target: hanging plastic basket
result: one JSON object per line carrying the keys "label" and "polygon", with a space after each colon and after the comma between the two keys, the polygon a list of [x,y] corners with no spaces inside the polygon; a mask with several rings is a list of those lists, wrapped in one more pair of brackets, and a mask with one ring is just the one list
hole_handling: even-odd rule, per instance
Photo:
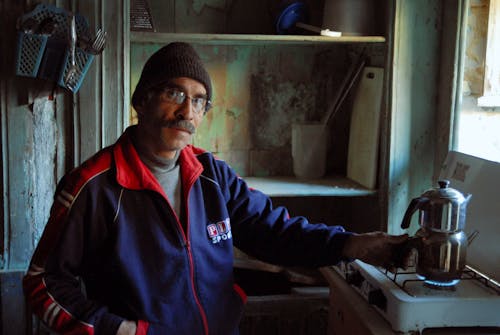
{"label": "hanging plastic basket", "polygon": [[18,33],[18,45],[16,59],[16,74],[21,76],[36,77],[38,72],[47,41],[48,36],[44,35],[36,35],[34,34]]}
{"label": "hanging plastic basket", "polygon": [[[76,64],[79,71],[74,84],[67,87],[64,82],[64,77],[68,70],[70,64],[69,39],[68,34],[71,17],[70,13],[63,9],[50,5],[44,4],[40,4],[32,11],[24,15],[20,18],[20,25],[22,28],[24,22],[30,20],[40,24],[48,19],[53,21],[54,29],[50,34],[41,34],[36,31],[32,32],[19,32],[16,56],[16,75],[51,80],[58,83],[61,86],[74,92],[78,91],[89,68],[94,58],[94,55],[86,52],[80,48],[76,47]],[[91,40],[87,20],[79,14],[75,14],[78,39]]]}

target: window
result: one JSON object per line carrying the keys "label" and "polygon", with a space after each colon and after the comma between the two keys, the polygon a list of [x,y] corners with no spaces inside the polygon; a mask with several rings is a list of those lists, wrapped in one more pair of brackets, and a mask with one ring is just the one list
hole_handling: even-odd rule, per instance
{"label": "window", "polygon": [[500,0],[470,0],[469,4],[464,55],[462,94],[462,100],[458,109],[457,126],[455,132],[455,149],[462,152],[486,159],[500,162],[500,17]]}

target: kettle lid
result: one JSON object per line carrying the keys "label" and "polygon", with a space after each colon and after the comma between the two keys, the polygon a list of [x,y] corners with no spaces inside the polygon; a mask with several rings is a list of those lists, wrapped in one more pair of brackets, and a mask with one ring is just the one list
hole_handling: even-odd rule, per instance
{"label": "kettle lid", "polygon": [[463,203],[466,199],[463,194],[459,191],[453,188],[449,187],[451,181],[444,179],[438,181],[439,187],[437,187],[427,190],[422,196],[426,197],[430,199],[447,199],[453,202]]}

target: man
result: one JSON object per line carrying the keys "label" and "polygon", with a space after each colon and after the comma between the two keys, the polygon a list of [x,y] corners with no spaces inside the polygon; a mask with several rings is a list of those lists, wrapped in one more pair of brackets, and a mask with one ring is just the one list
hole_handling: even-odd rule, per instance
{"label": "man", "polygon": [[33,311],[56,332],[76,334],[208,334],[221,335],[238,333],[238,325],[246,298],[244,293],[233,281],[233,244],[247,253],[265,261],[286,265],[320,266],[356,258],[374,264],[388,267],[394,265],[394,248],[406,240],[407,236],[391,236],[381,232],[354,234],[344,231],[343,227],[309,223],[305,218],[289,216],[285,208],[273,208],[270,199],[260,192],[250,189],[225,162],[218,160],[211,154],[189,144],[193,134],[210,108],[212,89],[210,78],[194,49],[186,43],[172,43],[158,50],[146,63],[132,98],[132,103],[138,114],[138,125],[128,128],[115,144],[102,150],[62,179],[58,186],[49,221],[32,259],[29,270],[24,280],[25,293]]}

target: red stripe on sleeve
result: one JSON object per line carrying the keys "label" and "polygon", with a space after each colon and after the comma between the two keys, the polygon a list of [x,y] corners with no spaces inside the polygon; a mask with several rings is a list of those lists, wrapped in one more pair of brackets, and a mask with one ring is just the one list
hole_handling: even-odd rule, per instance
{"label": "red stripe on sleeve", "polygon": [[139,320],[137,326],[136,335],[147,335],[147,332],[149,327],[149,323],[145,321],[141,320]]}
{"label": "red stripe on sleeve", "polygon": [[[48,293],[47,288],[43,280],[42,275],[31,276],[27,275],[23,282],[26,296],[34,314],[38,316],[41,320],[49,322],[48,326],[58,333],[68,334],[91,335],[95,334],[93,326],[76,319],[56,302]],[[43,320],[45,316],[48,320]]]}

